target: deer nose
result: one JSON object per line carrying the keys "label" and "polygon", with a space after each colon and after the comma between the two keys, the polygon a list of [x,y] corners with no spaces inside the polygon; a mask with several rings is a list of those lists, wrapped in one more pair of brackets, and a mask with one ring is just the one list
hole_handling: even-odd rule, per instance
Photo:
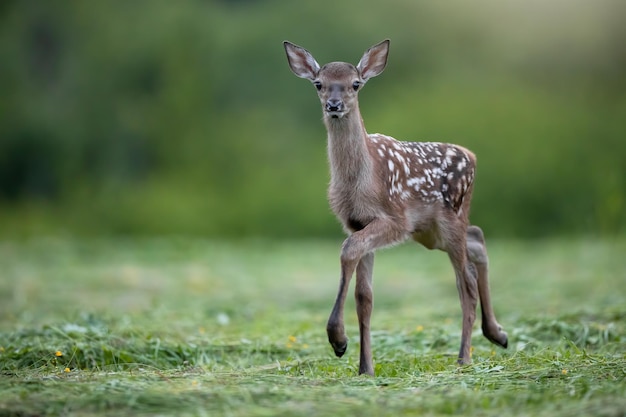
{"label": "deer nose", "polygon": [[343,110],[343,104],[341,100],[335,99],[329,99],[326,104],[326,110],[330,112],[341,111]]}

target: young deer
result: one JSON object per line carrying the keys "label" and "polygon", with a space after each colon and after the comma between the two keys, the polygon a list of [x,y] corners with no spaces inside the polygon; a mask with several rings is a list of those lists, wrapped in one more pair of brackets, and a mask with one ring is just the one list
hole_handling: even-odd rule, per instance
{"label": "young deer", "polygon": [[447,252],[454,268],[463,315],[461,343],[458,364],[471,363],[470,340],[479,296],[481,305],[483,335],[492,342],[507,348],[507,335],[496,320],[491,304],[488,277],[488,258],[482,229],[470,225],[468,220],[475,170],[475,155],[467,149],[453,144],[400,142],[388,136],[367,133],[358,107],[358,92],[369,79],[380,74],[386,66],[390,40],[385,40],[366,51],[356,67],[346,62],[332,62],[321,67],[308,51],[290,42],[284,42],[290,69],[299,77],[309,79],[316,88],[322,105],[323,117],[328,133],[328,152],[331,174],[329,197],[331,207],[349,236],[343,243],[341,254],[341,273],[339,291],[327,325],[327,335],[336,355],[341,358],[347,348],[347,338],[344,331],[343,308],[351,277],[356,270],[355,296],[360,335],[360,374],[374,374],[370,338],[370,318],[372,310],[372,275],[375,250],[400,243],[411,238],[430,249],[439,249]]}

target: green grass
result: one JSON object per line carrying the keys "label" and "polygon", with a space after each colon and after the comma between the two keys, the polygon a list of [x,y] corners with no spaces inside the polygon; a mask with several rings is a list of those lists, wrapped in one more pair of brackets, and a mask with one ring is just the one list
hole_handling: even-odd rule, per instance
{"label": "green grass", "polygon": [[476,327],[472,365],[460,368],[455,365],[460,336],[460,310],[452,270],[444,253],[427,251],[413,244],[378,253],[374,276],[375,306],[372,322],[376,378],[358,377],[358,332],[352,296],[346,305],[346,323],[350,342],[347,354],[338,360],[326,340],[325,324],[338,284],[339,241],[279,242],[268,241],[228,242],[180,239],[130,240],[41,239],[0,242],[0,416],[70,415],[283,416],[345,415],[366,416],[439,415],[626,416],[626,241],[578,240],[574,241],[490,242],[492,291],[497,317],[509,334],[509,350],[500,350],[487,342]]}

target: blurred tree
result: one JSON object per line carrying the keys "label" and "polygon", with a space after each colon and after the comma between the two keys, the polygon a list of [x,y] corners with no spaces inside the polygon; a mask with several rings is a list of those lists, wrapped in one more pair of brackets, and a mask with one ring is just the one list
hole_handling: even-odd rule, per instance
{"label": "blurred tree", "polygon": [[626,226],[626,99],[623,4],[620,0],[524,2],[415,2],[406,0],[343,2],[216,1],[127,1],[87,2],[72,0],[50,2],[28,1],[0,2],[0,230],[5,234],[57,233],[175,233],[213,235],[327,236],[341,233],[325,202],[326,170],[324,129],[320,121],[320,110],[312,86],[290,75],[280,41],[287,39],[307,47],[320,61],[345,60],[355,62],[367,47],[384,38],[392,38],[390,64],[383,76],[372,81],[362,94],[362,109],[368,130],[387,133],[404,140],[435,140],[457,142],[476,151],[480,164],[471,218],[489,233],[504,236],[543,236],[558,233],[623,233]]}

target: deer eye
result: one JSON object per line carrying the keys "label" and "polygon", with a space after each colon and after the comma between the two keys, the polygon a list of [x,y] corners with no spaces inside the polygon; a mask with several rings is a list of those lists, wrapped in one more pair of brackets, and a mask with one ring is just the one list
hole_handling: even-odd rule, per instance
{"label": "deer eye", "polygon": [[322,89],[322,85],[321,82],[317,81],[313,82],[314,85],[318,91]]}
{"label": "deer eye", "polygon": [[355,81],[352,86],[355,91],[357,91],[359,88],[361,84],[359,81]]}

